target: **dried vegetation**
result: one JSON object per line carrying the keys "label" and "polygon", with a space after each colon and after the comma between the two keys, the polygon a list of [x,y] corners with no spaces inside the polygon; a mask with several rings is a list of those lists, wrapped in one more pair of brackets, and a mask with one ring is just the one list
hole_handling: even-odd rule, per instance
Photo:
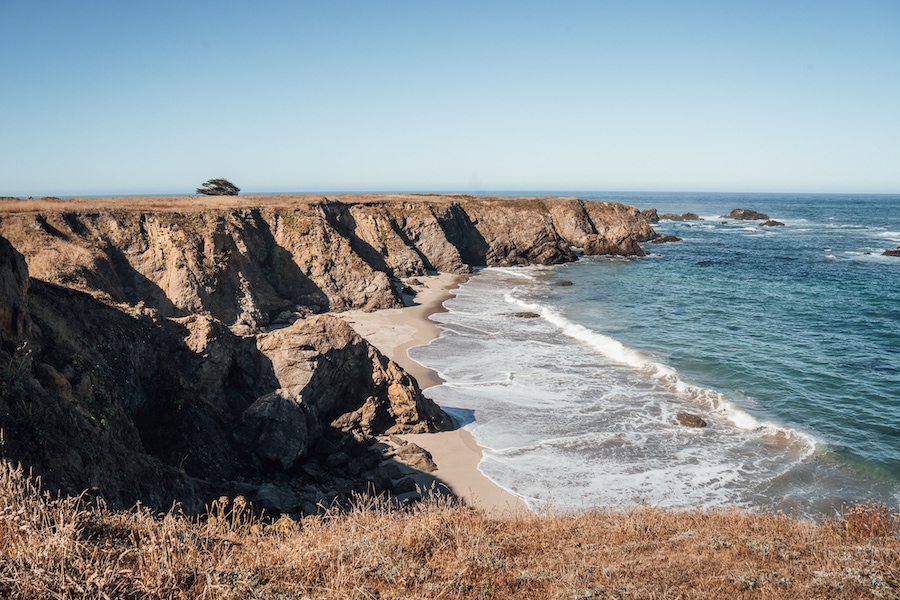
{"label": "dried vegetation", "polygon": [[138,211],[157,214],[161,213],[230,210],[253,208],[289,209],[319,203],[326,199],[350,204],[427,202],[437,204],[456,202],[463,200],[470,202],[489,202],[494,206],[520,206],[524,204],[538,205],[538,200],[530,198],[488,197],[475,197],[463,194],[340,194],[334,195],[282,194],[278,195],[207,196],[145,196],[123,197],[52,197],[32,198],[0,197],[0,215],[30,213],[46,214],[72,212]]}
{"label": "dried vegetation", "polygon": [[881,506],[866,503],[847,510],[843,516],[817,524],[781,515],[754,515],[735,510],[677,513],[643,506],[617,512],[490,517],[447,500],[435,499],[404,510],[393,509],[382,499],[360,499],[349,511],[327,510],[299,521],[256,517],[241,499],[216,501],[201,518],[184,517],[176,511],[157,515],[141,505],[129,511],[110,511],[91,498],[53,498],[40,491],[39,483],[3,461],[0,472],[0,596],[10,598],[529,598],[574,600],[592,598],[900,598],[897,514]]}

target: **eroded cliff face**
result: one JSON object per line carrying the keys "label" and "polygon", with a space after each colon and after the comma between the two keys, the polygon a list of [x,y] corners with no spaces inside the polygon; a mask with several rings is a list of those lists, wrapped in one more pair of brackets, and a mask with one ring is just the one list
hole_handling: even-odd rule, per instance
{"label": "eroded cliff face", "polygon": [[0,223],[0,232],[26,257],[34,278],[86,292],[104,300],[150,310],[159,317],[177,317],[206,312],[225,324],[255,330],[271,323],[287,323],[302,315],[351,309],[372,310],[402,306],[396,280],[433,271],[465,273],[478,266],[548,264],[575,260],[573,245],[588,254],[643,255],[639,243],[656,235],[637,210],[621,204],[583,201],[571,198],[520,199],[429,196],[394,196],[292,201],[280,199],[283,205],[191,212],[106,211],[102,212],[37,212],[6,215]]}
{"label": "eroded cliff face", "polygon": [[656,235],[635,208],[569,199],[494,199],[403,196],[290,201],[196,212],[99,210],[5,212],[0,223],[0,251],[0,426],[4,431],[6,457],[32,466],[50,488],[74,494],[91,487],[115,507],[139,501],[165,509],[176,498],[191,512],[218,495],[242,493],[277,511],[313,510],[316,502],[366,489],[391,490],[398,474],[386,465],[374,439],[381,434],[445,430],[452,420],[422,393],[414,379],[361,338],[341,319],[320,313],[355,308],[372,310],[400,306],[399,279],[432,271],[465,272],[478,265],[548,264],[574,260],[573,245],[589,253],[642,254],[638,242]]}

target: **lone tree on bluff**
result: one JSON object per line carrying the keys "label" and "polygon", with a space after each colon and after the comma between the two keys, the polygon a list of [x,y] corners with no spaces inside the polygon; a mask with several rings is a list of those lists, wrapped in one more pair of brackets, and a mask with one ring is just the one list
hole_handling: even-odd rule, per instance
{"label": "lone tree on bluff", "polygon": [[200,194],[214,196],[227,196],[231,195],[236,196],[240,193],[240,189],[226,179],[218,178],[214,179],[211,179],[203,183],[196,191]]}

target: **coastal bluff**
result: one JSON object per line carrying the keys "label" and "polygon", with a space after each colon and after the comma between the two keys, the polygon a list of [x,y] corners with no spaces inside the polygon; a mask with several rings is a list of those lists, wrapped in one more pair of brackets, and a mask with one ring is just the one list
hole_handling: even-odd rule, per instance
{"label": "coastal bluff", "polygon": [[344,499],[355,491],[394,491],[403,475],[386,455],[378,436],[448,430],[453,420],[422,394],[416,381],[332,314],[350,309],[375,310],[402,306],[403,279],[433,272],[467,273],[480,266],[554,264],[576,260],[578,254],[644,255],[639,244],[657,236],[637,209],[621,204],[566,198],[494,198],[459,195],[369,195],[365,196],[246,196],[227,198],[176,197],[0,200],[0,414],[5,458],[33,468],[49,489],[77,495],[87,488],[114,507],[127,507],[138,501],[165,510],[176,500],[191,513],[218,496],[241,494],[276,512],[312,512],[319,500]]}

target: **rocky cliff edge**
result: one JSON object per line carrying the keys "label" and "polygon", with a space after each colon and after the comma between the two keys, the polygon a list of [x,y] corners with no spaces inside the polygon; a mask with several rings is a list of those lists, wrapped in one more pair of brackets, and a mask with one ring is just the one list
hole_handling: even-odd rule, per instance
{"label": "rocky cliff edge", "polygon": [[421,393],[415,380],[371,346],[340,319],[320,313],[355,308],[372,310],[400,306],[399,279],[432,271],[465,272],[479,265],[549,264],[575,260],[575,246],[587,253],[644,254],[638,243],[656,235],[633,207],[574,199],[384,196],[334,198],[239,198],[231,208],[200,206],[197,199],[163,199],[148,209],[138,199],[133,209],[116,208],[112,200],[4,201],[0,207],[0,421],[4,435],[3,456],[32,466],[49,488],[77,494],[88,488],[114,506],[127,506],[138,500],[164,509],[177,499],[190,512],[221,494],[245,494],[272,509],[286,512],[315,510],[315,503],[366,489],[391,491],[402,474],[384,456],[377,435],[444,430],[452,426],[451,419]]}

